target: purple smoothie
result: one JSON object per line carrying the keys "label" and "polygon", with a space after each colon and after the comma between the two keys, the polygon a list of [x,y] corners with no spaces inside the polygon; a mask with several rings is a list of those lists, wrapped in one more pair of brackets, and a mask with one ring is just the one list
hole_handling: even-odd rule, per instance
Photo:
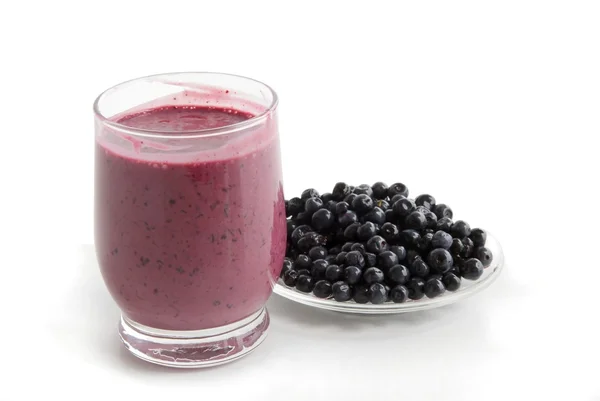
{"label": "purple smoothie", "polygon": [[[138,323],[159,329],[176,330],[193,330],[217,327],[238,321],[260,310],[265,304],[279,275],[285,251],[286,226],[279,144],[275,125],[267,124],[240,138],[207,138],[207,148],[191,152],[184,151],[167,154],[139,150],[149,145],[142,140],[131,141],[130,151],[98,137],[96,143],[96,208],[95,213],[96,247],[102,274],[109,290],[126,317]],[[119,117],[117,122],[132,128],[152,130],[175,134],[189,131],[227,126],[251,119],[253,115],[236,110],[210,107],[182,106],[165,106]],[[215,141],[222,141],[218,146],[213,146]]]}

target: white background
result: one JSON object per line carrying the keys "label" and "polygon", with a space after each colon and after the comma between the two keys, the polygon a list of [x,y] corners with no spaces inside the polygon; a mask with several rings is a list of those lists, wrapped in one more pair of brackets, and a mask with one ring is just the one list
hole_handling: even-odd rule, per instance
{"label": "white background", "polygon": [[[0,291],[2,356],[0,400],[43,399],[55,394],[64,399],[167,399],[322,400],[444,399],[461,400],[529,399],[600,400],[599,329],[600,266],[598,202],[600,109],[600,4],[596,1],[302,1],[129,1],[73,2],[57,1],[4,1],[0,7],[0,110],[2,138],[1,259]],[[270,337],[255,353],[234,364],[204,371],[174,371],[138,362],[120,346],[116,332],[118,313],[101,280],[93,255],[93,146],[92,101],[101,91],[124,80],[153,73],[194,70],[231,72],[263,80],[278,91],[286,195],[291,198],[310,185],[325,193],[340,179],[356,184],[380,181],[407,183],[413,194],[429,192],[454,209],[455,216],[492,231],[503,244],[507,259],[506,271],[490,289],[459,304],[433,311],[394,317],[360,318],[309,309],[274,296],[269,303],[272,320]]]}

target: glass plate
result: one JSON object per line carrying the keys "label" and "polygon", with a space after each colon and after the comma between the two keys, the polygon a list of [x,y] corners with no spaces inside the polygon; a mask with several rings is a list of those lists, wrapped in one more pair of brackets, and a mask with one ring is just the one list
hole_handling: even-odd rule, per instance
{"label": "glass plate", "polygon": [[279,295],[299,303],[318,308],[340,312],[360,314],[393,314],[417,311],[435,308],[453,303],[470,296],[488,287],[499,276],[504,264],[504,257],[502,249],[498,241],[488,231],[487,236],[486,247],[491,250],[493,257],[492,263],[478,280],[474,281],[462,279],[461,286],[458,291],[454,292],[447,291],[441,296],[431,299],[424,297],[417,301],[409,300],[404,303],[386,303],[377,305],[371,304],[358,304],[353,301],[338,302],[331,298],[327,299],[318,298],[311,294],[304,293],[288,287],[281,280],[275,285],[274,292]]}

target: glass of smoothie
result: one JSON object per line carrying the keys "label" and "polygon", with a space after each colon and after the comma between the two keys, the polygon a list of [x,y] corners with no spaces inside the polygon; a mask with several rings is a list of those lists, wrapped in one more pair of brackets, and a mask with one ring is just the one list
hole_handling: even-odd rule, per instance
{"label": "glass of smoothie", "polygon": [[286,223],[277,117],[277,95],[268,85],[245,77],[215,73],[171,73],[140,78],[120,84],[102,93],[94,102],[95,124],[95,241],[97,257],[103,278],[110,293],[122,311],[118,332],[126,347],[137,357],[158,364],[176,367],[197,367],[212,366],[232,361],[250,352],[264,340],[269,326],[269,317],[265,306],[281,270],[286,244]]}

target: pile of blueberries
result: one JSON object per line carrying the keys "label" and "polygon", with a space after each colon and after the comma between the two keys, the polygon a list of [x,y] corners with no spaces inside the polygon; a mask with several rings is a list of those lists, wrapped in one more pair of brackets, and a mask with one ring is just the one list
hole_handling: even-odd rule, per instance
{"label": "pile of blueberries", "polygon": [[285,285],[320,298],[332,298],[339,302],[353,300],[357,303],[381,304],[390,301],[397,303],[424,298],[435,298],[447,291],[458,291],[462,279],[477,280],[492,261],[492,253],[486,246],[486,232],[478,228],[472,229],[464,220],[453,221],[453,212],[446,204],[437,204],[433,196],[426,194],[410,199],[407,187],[401,183],[390,185],[378,182],[371,186],[365,184],[354,187],[342,182],[335,184],[332,192],[320,195],[315,189],[307,189],[298,197],[286,200],[287,230],[288,242],[281,277]]}

